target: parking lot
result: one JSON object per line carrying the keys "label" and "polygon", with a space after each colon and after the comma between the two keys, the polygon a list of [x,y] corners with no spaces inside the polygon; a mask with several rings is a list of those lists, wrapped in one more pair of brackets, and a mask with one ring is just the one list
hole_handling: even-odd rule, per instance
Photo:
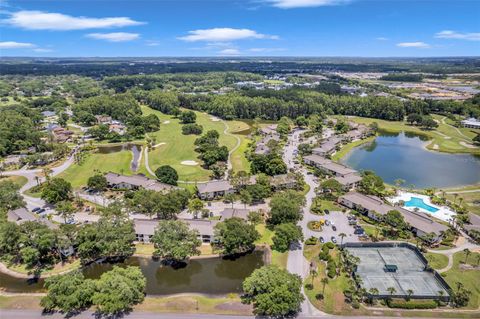
{"label": "parking lot", "polygon": [[[328,220],[331,225],[326,225],[322,226],[322,231],[318,232],[308,229],[308,233],[306,234],[306,238],[313,236],[319,238],[320,236],[324,238],[325,242],[332,241],[331,238],[332,236],[336,238],[338,244],[342,243],[339,234],[342,233],[348,235],[343,239],[343,243],[350,242],[359,242],[358,235],[354,235],[354,227],[349,224],[348,217],[347,219],[348,214],[340,211],[331,211],[330,214],[321,216],[309,213],[308,216],[305,216],[309,221]],[[335,232],[332,227],[332,221],[337,230]]]}

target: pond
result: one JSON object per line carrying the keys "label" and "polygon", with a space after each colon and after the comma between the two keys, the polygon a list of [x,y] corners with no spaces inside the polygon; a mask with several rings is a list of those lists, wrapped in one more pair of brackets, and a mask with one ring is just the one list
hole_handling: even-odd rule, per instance
{"label": "pond", "polygon": [[123,151],[131,151],[133,155],[133,158],[131,163],[131,167],[130,167],[133,172],[137,172],[139,165],[139,160],[141,155],[142,145],[130,143],[125,143],[127,144],[113,145],[106,145],[98,146],[97,148],[97,152],[101,154],[108,154]]}
{"label": "pond", "polygon": [[[120,266],[139,266],[147,281],[146,293],[152,295],[164,295],[180,293],[191,293],[218,294],[237,293],[242,291],[242,281],[256,269],[264,265],[264,251],[254,251],[253,253],[242,256],[233,260],[217,257],[191,260],[186,267],[178,269],[163,265],[158,261],[143,257],[130,257],[125,262],[116,264]],[[42,292],[44,280],[32,281],[12,277],[0,272],[0,289],[9,292],[27,293]],[[83,269],[84,277],[94,279],[99,278],[101,274],[112,269],[114,264],[104,263],[90,265]]]}
{"label": "pond", "polygon": [[424,188],[433,187],[437,188],[452,187],[475,184],[480,182],[480,157],[468,154],[450,154],[427,150],[424,145],[428,142],[428,137],[404,132],[396,134],[380,132],[374,141],[354,148],[341,162],[357,170],[371,170],[383,178],[386,183],[393,184],[396,179],[406,180],[404,186],[414,185],[415,188]]}

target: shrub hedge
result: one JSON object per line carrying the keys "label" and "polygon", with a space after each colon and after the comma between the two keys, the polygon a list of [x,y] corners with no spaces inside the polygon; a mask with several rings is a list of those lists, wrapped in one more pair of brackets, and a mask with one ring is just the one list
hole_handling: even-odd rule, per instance
{"label": "shrub hedge", "polygon": [[426,299],[428,300],[411,300],[407,301],[403,299],[392,299],[387,302],[387,305],[391,308],[412,309],[432,309],[437,308],[438,303],[434,300]]}

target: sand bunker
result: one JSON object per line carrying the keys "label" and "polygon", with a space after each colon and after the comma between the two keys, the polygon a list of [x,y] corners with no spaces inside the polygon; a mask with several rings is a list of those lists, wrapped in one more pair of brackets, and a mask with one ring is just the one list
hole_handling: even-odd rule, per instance
{"label": "sand bunker", "polygon": [[182,161],[181,164],[184,165],[190,166],[194,166],[198,165],[198,162],[191,160],[185,160],[187,161]]}
{"label": "sand bunker", "polygon": [[167,120],[162,123],[163,124],[169,124],[170,122],[171,121]]}
{"label": "sand bunker", "polygon": [[460,142],[459,143],[463,146],[469,148],[477,148],[476,146],[462,141]]}
{"label": "sand bunker", "polygon": [[212,119],[210,120],[216,122],[221,121],[219,118],[215,117],[211,117],[210,119]]}

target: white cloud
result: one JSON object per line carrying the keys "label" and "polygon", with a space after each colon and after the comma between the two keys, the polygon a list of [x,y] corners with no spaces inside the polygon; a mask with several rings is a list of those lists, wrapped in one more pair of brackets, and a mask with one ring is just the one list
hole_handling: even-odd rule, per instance
{"label": "white cloud", "polygon": [[160,42],[156,40],[146,40],[145,43],[147,46],[159,46],[160,44]]}
{"label": "white cloud", "polygon": [[286,9],[295,8],[317,7],[322,6],[328,6],[345,4],[350,2],[353,0],[265,0],[265,2],[269,3],[275,7]]}
{"label": "white cloud", "polygon": [[240,51],[237,49],[225,49],[218,52],[219,55],[228,56],[236,56],[240,55]]}
{"label": "white cloud", "polygon": [[426,43],[418,41],[419,42],[407,42],[397,43],[398,48],[399,47],[408,48],[430,48],[430,45]]}
{"label": "white cloud", "polygon": [[225,42],[237,40],[248,39],[278,39],[279,36],[262,34],[250,29],[219,28],[214,28],[210,29],[202,29],[190,31],[189,30],[188,35],[178,38],[178,39],[189,42],[201,41],[214,42]]}
{"label": "white cloud", "polygon": [[93,18],[81,16],[75,17],[59,13],[54,13],[39,11],[19,11],[11,14],[8,19],[3,20],[3,22],[15,27],[32,30],[76,30],[100,28],[108,28],[132,26],[143,24],[143,22],[135,21],[128,17],[117,17]]}
{"label": "white cloud", "polygon": [[137,33],[115,32],[113,33],[91,33],[86,35],[87,37],[99,40],[105,40],[111,42],[123,42],[135,40],[139,38],[141,36]]}
{"label": "white cloud", "polygon": [[31,43],[18,42],[12,41],[7,41],[3,42],[0,42],[0,49],[15,49],[34,48],[35,46],[35,45]]}
{"label": "white cloud", "polygon": [[449,30],[445,30],[435,34],[436,39],[437,38],[448,39],[456,39],[474,41],[480,41],[480,33],[463,33]]}
{"label": "white cloud", "polygon": [[32,50],[35,52],[40,53],[47,53],[52,52],[55,50],[43,48],[36,48]]}
{"label": "white cloud", "polygon": [[248,51],[255,53],[275,52],[284,51],[287,49],[283,48],[250,48]]}

